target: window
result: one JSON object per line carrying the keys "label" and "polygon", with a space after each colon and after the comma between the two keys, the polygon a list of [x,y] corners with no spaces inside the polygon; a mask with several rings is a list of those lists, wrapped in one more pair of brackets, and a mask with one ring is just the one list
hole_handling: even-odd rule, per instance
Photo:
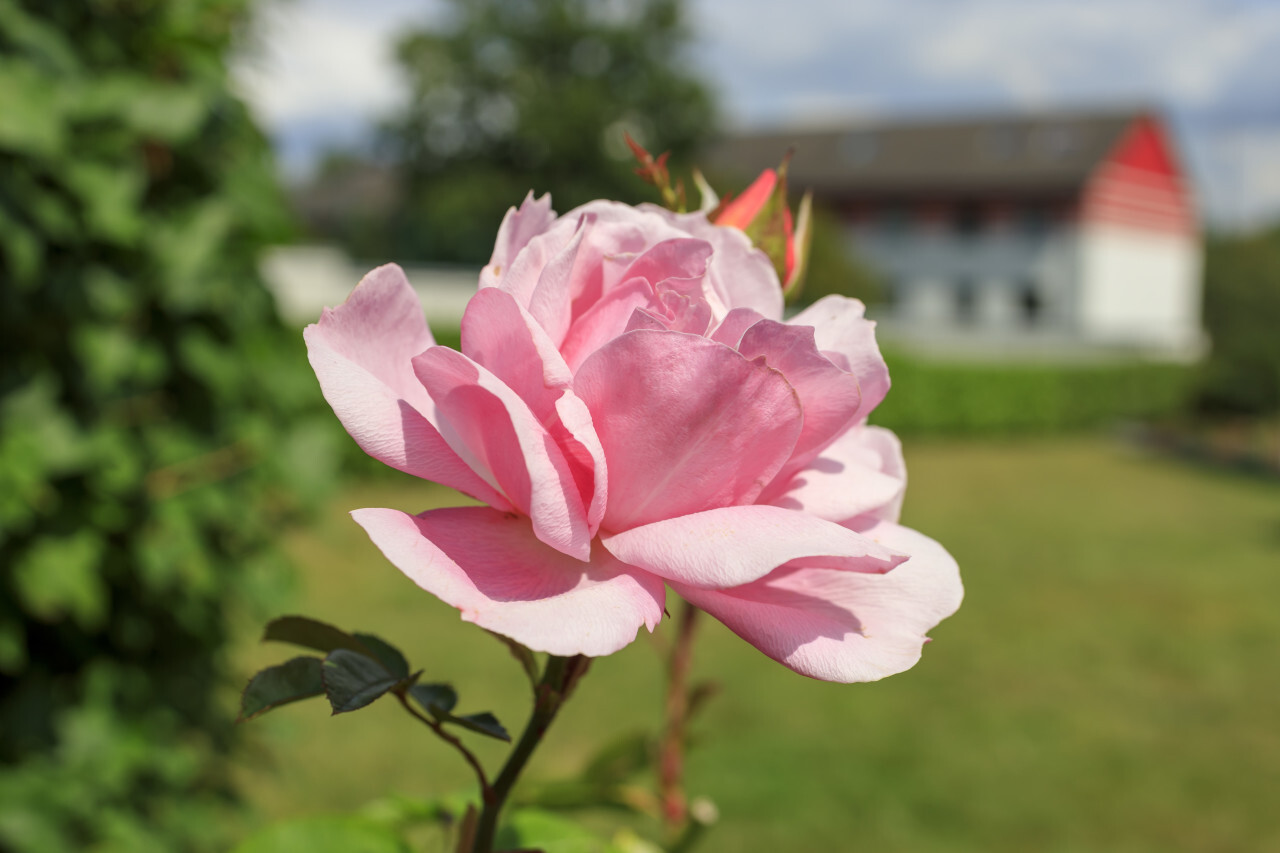
{"label": "window", "polygon": [[1019,287],[1017,296],[1020,317],[1027,326],[1037,326],[1042,320],[1044,307],[1042,293],[1034,280],[1026,280]]}
{"label": "window", "polygon": [[955,316],[958,323],[967,325],[974,321],[976,313],[976,294],[975,287],[972,281],[968,279],[960,279],[955,282],[954,293]]}
{"label": "window", "polygon": [[911,214],[905,206],[898,204],[891,204],[882,208],[876,216],[878,228],[883,235],[888,238],[897,238],[903,236],[908,230],[911,224]]}

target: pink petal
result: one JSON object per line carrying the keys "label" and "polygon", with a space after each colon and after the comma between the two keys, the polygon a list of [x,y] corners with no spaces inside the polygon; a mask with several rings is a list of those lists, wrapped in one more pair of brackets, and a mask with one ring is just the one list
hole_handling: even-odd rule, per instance
{"label": "pink petal", "polygon": [[781,285],[772,264],[764,252],[754,247],[744,233],[735,228],[711,224],[702,213],[678,214],[647,204],[638,208],[662,217],[689,236],[709,241],[714,249],[708,275],[711,293],[709,297],[718,320],[735,307],[752,308],[768,319],[782,319],[783,299]]}
{"label": "pink petal", "polygon": [[517,211],[516,207],[508,210],[501,224],[489,264],[482,269],[480,277],[480,288],[497,286],[519,252],[535,237],[551,228],[557,218],[551,207],[550,194],[545,194],[536,200],[531,190]]}
{"label": "pink petal", "polygon": [[564,247],[548,258],[530,295],[528,311],[542,326],[554,343],[558,344],[563,341],[570,328],[573,299],[584,287],[598,265],[595,254],[586,242],[596,225],[594,217],[584,216],[572,237]]}
{"label": "pink petal", "polygon": [[625,281],[627,268],[649,248],[667,240],[689,237],[658,216],[613,202],[597,201],[571,211],[544,234],[532,240],[512,265],[511,273],[503,284],[544,328],[555,345],[562,348],[567,332],[587,310],[607,296],[612,288]]}
{"label": "pink petal", "polygon": [[851,428],[792,478],[784,492],[769,502],[776,506],[801,511],[833,522],[842,522],[863,514],[871,514],[889,521],[897,521],[906,484],[906,474],[899,442],[891,431],[878,427],[860,425]]}
{"label": "pink petal", "polygon": [[799,326],[814,326],[817,348],[828,355],[835,354],[848,363],[842,365],[858,378],[862,393],[862,402],[856,417],[863,419],[882,401],[890,386],[888,370],[875,340],[875,323],[864,318],[865,306],[858,300],[836,295],[827,295],[789,320],[789,324]]}
{"label": "pink petal", "polygon": [[860,514],[869,515],[879,520],[895,523],[899,522],[907,480],[907,472],[900,441],[893,432],[883,427],[863,425],[860,430],[862,448],[866,453],[867,464],[874,467],[878,464],[880,474],[900,483],[901,487],[894,498],[882,505],[868,510],[862,510]]}
{"label": "pink petal", "polygon": [[476,294],[469,302],[461,324],[461,346],[464,354],[489,371],[523,400],[538,421],[543,424],[561,449],[572,470],[583,503],[587,506],[588,532],[593,537],[603,516],[607,491],[607,478],[604,455],[585,405],[570,388],[572,376],[567,365],[542,328],[528,313],[521,309],[510,294],[497,288],[488,288]]}
{"label": "pink petal", "polygon": [[589,355],[605,343],[624,333],[633,321],[636,310],[642,309],[667,328],[701,334],[710,321],[710,308],[701,297],[711,246],[706,241],[687,238],[665,240],[645,250],[626,270],[621,283],[605,291],[599,300],[575,319],[560,348],[571,369],[576,370]]}
{"label": "pink petal", "polygon": [[732,348],[737,349],[743,335],[748,329],[765,318],[759,312],[749,308],[733,308],[723,319],[709,337]]}
{"label": "pink petal", "polygon": [[602,529],[616,532],[658,520],[724,506],[752,503],[789,456],[802,426],[802,412],[794,391],[780,373],[708,339],[682,333],[639,330],[624,334],[593,353],[576,373],[575,389],[589,408],[609,466],[610,494]]}
{"label": "pink petal", "polygon": [[804,514],[767,505],[725,507],[659,521],[602,537],[602,543],[616,558],[672,581],[700,587],[734,587],[754,581],[792,561],[836,567],[853,572],[887,572],[906,557],[850,529]]}
{"label": "pink petal", "polygon": [[955,562],[939,544],[915,531],[882,521],[864,532],[884,545],[912,555],[888,574],[871,574],[820,568],[786,567],[750,584],[729,590],[702,589],[678,582],[670,584],[677,593],[712,615],[765,654],[804,675],[818,679],[845,683],[876,680],[909,669],[918,661],[929,630],[957,609],[964,594]]}
{"label": "pink petal", "polygon": [[589,559],[591,539],[584,502],[572,469],[559,446],[519,396],[494,375],[460,353],[444,347],[434,347],[412,359],[415,372],[437,406],[441,435],[463,459],[506,497],[514,507],[530,517],[535,535],[553,548],[584,561]]}
{"label": "pink petal", "polygon": [[819,352],[815,344],[813,328],[805,326],[793,326],[765,319],[746,330],[737,349],[747,358],[764,356],[769,366],[782,372],[799,396],[804,413],[804,425],[791,458],[781,474],[789,479],[789,469],[798,469],[849,427],[858,413],[861,397],[858,378],[840,368]]}
{"label": "pink petal", "polygon": [[481,507],[465,507],[430,511],[415,517],[392,509],[362,509],[351,513],[386,557],[420,587],[462,611],[462,618],[515,640],[532,649],[562,656],[581,654],[595,656],[611,654],[632,642],[642,624],[652,631],[662,618],[665,593],[661,580],[620,562],[599,548],[589,563],[579,562],[537,541],[527,519]]}
{"label": "pink petal", "polygon": [[365,275],[344,304],[324,311],[319,323],[308,326],[304,333],[310,360],[325,397],[348,432],[366,453],[404,472],[452,487],[498,508],[509,509],[511,504],[463,462],[442,438],[433,423],[435,406],[413,373],[411,358],[434,344],[416,295],[398,265],[385,265]]}
{"label": "pink petal", "polygon": [[[648,282],[637,277],[610,289],[607,295],[584,312],[571,327],[560,348],[562,354],[570,369],[576,373],[586,359],[604,345],[624,333],[634,317],[636,311],[648,308],[652,301],[652,290]],[[660,326],[665,327],[665,323],[652,310],[646,311]]]}

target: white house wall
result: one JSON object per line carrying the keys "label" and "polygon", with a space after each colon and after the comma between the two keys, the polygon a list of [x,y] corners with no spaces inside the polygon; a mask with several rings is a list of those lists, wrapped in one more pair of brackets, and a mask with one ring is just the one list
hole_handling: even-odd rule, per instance
{"label": "white house wall", "polygon": [[1110,344],[1148,346],[1182,353],[1189,358],[1199,354],[1202,344],[1199,323],[1201,256],[1200,244],[1190,235],[1142,230],[1107,224],[1087,224],[1081,229],[1079,251],[1080,279],[1080,331],[1090,340]]}
{"label": "white house wall", "polygon": [[1029,285],[1037,289],[1042,307],[1033,325],[1062,331],[1074,327],[1077,313],[1074,287],[1077,253],[1074,226],[1059,224],[1035,232],[1013,226],[987,228],[976,234],[964,236],[944,227],[915,226],[895,231],[871,223],[853,227],[849,233],[859,257],[886,278],[893,289],[894,306],[891,319],[895,324],[953,328],[961,325],[956,292],[962,281],[974,290],[974,311],[968,326],[994,333],[1023,331],[1029,324],[1020,303],[1021,289]]}

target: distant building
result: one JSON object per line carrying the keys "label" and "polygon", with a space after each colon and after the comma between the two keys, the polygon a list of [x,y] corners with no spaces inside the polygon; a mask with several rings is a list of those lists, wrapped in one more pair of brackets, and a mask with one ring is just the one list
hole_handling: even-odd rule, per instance
{"label": "distant building", "polygon": [[922,347],[1013,355],[1035,352],[1068,355],[1125,351],[1161,358],[1194,359],[1205,349],[1200,320],[1201,245],[1190,184],[1161,120],[1149,111],[1084,113],[867,124],[823,131],[783,131],[740,135],[724,141],[711,160],[719,169],[749,175],[778,162],[783,151],[795,146],[789,174],[794,189],[812,188],[818,201],[842,217],[858,254],[886,283],[888,302],[880,314],[886,333]]}

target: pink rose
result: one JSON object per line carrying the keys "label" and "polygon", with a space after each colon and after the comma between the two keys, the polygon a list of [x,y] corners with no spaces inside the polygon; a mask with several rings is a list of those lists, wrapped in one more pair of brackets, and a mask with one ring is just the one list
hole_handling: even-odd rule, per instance
{"label": "pink rose", "polygon": [[391,509],[362,509],[352,514],[386,556],[417,584],[460,610],[464,619],[552,655],[606,655],[632,642],[641,624],[652,630],[662,618],[667,584],[768,655],[803,674],[832,681],[868,681],[907,669],[919,658],[926,631],[957,608],[962,592],[955,563],[938,544],[895,523],[906,479],[898,443],[891,433],[864,423],[890,384],[860,302],[830,296],[783,323],[781,286],[768,259],[739,231],[654,207],[595,202],[557,218],[547,198],[530,198],[507,214],[462,323],[461,353],[435,344],[402,270],[390,264],[367,274],[347,301],[305,331],[309,355],[327,400],[363,450],[399,470],[456,488],[486,504],[410,514]]}

